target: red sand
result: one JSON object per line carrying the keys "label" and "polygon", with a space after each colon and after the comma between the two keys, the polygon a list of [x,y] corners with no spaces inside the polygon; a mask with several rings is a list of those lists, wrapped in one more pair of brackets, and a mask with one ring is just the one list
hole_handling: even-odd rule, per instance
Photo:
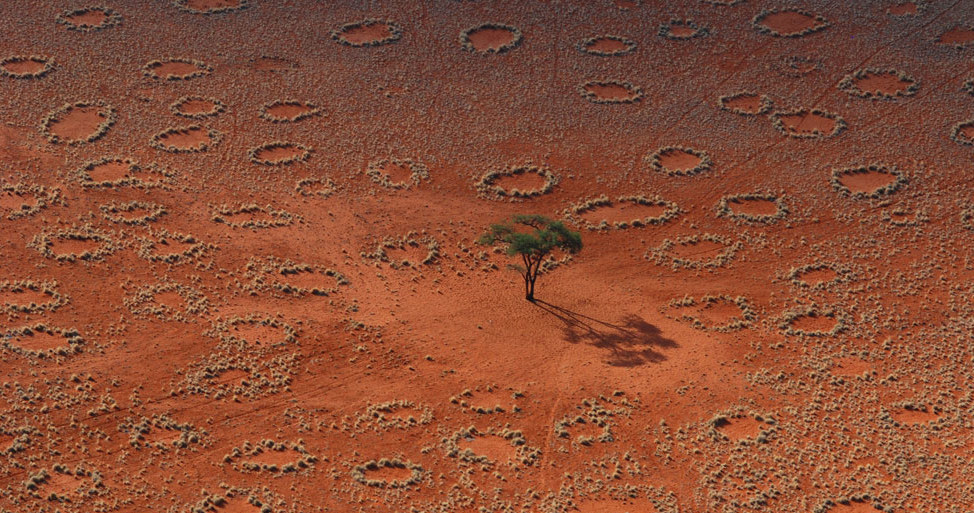
{"label": "red sand", "polygon": [[911,82],[900,78],[893,72],[887,73],[867,73],[865,77],[854,81],[857,88],[862,91],[867,92],[877,92],[889,95],[893,95],[905,91],[911,84]]}
{"label": "red sand", "polygon": [[592,51],[608,53],[614,53],[623,51],[629,48],[625,42],[614,39],[602,37],[598,38],[586,45],[587,49]]}
{"label": "red sand", "polygon": [[[0,56],[50,55],[57,69],[39,80],[1,77],[0,182],[59,188],[65,200],[31,216],[0,220],[0,280],[57,281],[65,305],[21,312],[42,294],[0,294],[0,509],[11,513],[260,512],[259,502],[275,513],[432,511],[454,513],[815,511],[873,513],[872,503],[823,507],[848,496],[869,494],[890,512],[943,511],[974,504],[971,415],[972,232],[961,217],[970,202],[972,149],[949,139],[951,127],[971,117],[970,97],[962,91],[972,55],[938,43],[940,36],[967,22],[964,2],[926,2],[915,17],[887,15],[899,2],[815,6],[834,25],[810,38],[784,39],[758,35],[750,22],[763,9],[788,9],[788,4],[630,1],[522,2],[378,2],[252,1],[246,10],[203,16],[180,11],[172,2],[113,2],[123,22],[109,31],[74,32],[55,22],[63,5],[21,0],[5,3]],[[538,303],[525,302],[512,259],[474,242],[489,224],[517,212],[562,217],[573,204],[602,196],[657,195],[683,209],[671,222],[629,230],[582,231],[584,251],[538,278]],[[839,113],[849,124],[836,138],[785,138],[766,116],[732,116],[714,100],[741,91],[760,92],[785,113],[797,107]],[[166,153],[148,145],[155,133],[187,123],[168,109],[182,96],[218,97],[228,112],[206,120],[224,138],[206,152]],[[119,114],[110,135],[85,145],[51,144],[39,126],[45,114],[78,101],[104,101]],[[749,326],[726,332],[704,329],[673,314],[670,302],[707,295],[745,296],[757,316]],[[528,165],[548,168],[561,179],[549,194],[528,198],[481,198],[476,183],[489,170]],[[35,236],[80,230],[86,223],[112,237],[114,253],[99,261],[60,262],[40,254]],[[852,70],[905,69],[925,86],[894,102],[859,100],[835,86]],[[832,169],[893,165],[910,179],[898,194],[878,200],[851,198],[830,186]],[[315,461],[293,472],[238,471],[246,456],[223,460],[235,447],[264,440],[300,442]],[[155,186],[92,188],[77,177],[87,162],[117,157],[170,170],[171,180],[147,170]],[[717,215],[720,198],[752,190],[780,195],[790,208],[786,221],[746,226]],[[43,358],[21,352],[7,331],[40,323],[76,330],[85,338],[79,352]],[[465,51],[457,41],[464,28],[489,22],[518,26],[528,34],[523,46],[497,60]],[[411,233],[438,240],[436,261],[414,268],[387,265],[367,256],[383,239]],[[328,39],[333,28],[367,18],[395,20],[404,30],[400,41],[377,47],[347,48]],[[294,213],[292,224],[268,230],[239,229],[210,219],[219,206],[254,204]],[[422,188],[387,189],[365,174],[368,163],[393,156],[423,163],[431,176]],[[714,160],[708,173],[678,177],[654,171],[646,157],[670,145],[704,150]],[[789,335],[786,314],[811,305],[849,314],[847,330],[834,336]],[[403,488],[370,486],[355,479],[354,467],[385,458],[419,464],[420,481]],[[130,445],[131,427],[145,419],[165,419],[201,434],[185,447]],[[711,242],[675,247],[657,263],[651,252],[667,241],[707,232],[740,246],[733,259],[705,269],[672,265],[672,255],[707,263],[728,248]],[[579,83],[630,79],[645,95],[637,105],[600,105],[578,93]],[[474,426],[481,432],[519,432],[522,448],[486,435],[464,445],[497,461],[474,464],[449,455],[443,438]],[[268,167],[250,161],[249,150],[277,139],[315,148],[315,157],[287,166]],[[144,63],[176,57],[205,61],[214,71],[190,82],[146,78]],[[146,227],[105,220],[99,206],[134,201],[163,205],[168,214]],[[329,113],[296,123],[267,123],[260,109],[280,97],[313,101]],[[638,42],[640,51],[621,58],[596,58],[577,50],[578,42],[595,34],[619,34]],[[235,332],[260,345],[229,342],[218,327],[253,314],[293,326],[296,340],[282,345],[284,329],[240,328]],[[822,263],[854,271],[854,277],[811,288],[793,283],[791,269]],[[711,36],[666,45],[654,29],[673,17],[713,28]],[[191,302],[170,291],[134,304],[135,291],[165,281],[200,290],[210,307],[190,315]],[[191,235],[211,245],[199,255],[168,264],[151,257],[188,250],[186,243],[146,244],[166,237],[164,231]],[[72,138],[90,135],[98,116],[79,111],[51,129]],[[736,307],[722,303],[683,311],[715,326],[741,315]],[[799,115],[781,120],[796,133],[833,132],[834,121]],[[623,205],[585,213],[586,220],[642,218],[655,210]],[[285,260],[342,273],[347,285],[321,273],[280,274]],[[335,184],[329,197],[300,195],[296,185],[307,178]],[[120,179],[134,171],[117,162],[90,171],[96,181]],[[96,249],[100,244],[52,237],[54,254]],[[890,211],[923,212],[930,220],[916,226],[888,223]],[[888,182],[887,176],[847,177],[843,183],[862,192]],[[797,318],[789,328],[831,330],[834,318]],[[390,485],[413,476],[406,468],[365,473]],[[812,74],[789,74],[790,56],[822,63]],[[327,295],[287,293],[279,283],[337,289]],[[530,174],[496,184],[525,189],[540,187],[541,177]],[[766,440],[756,438],[753,414],[776,421]],[[663,165],[679,170],[695,166],[699,158],[672,154]],[[425,259],[426,246],[388,252],[395,259]],[[181,432],[152,426],[147,440],[175,441]],[[47,495],[81,485],[86,493],[58,503]],[[834,271],[813,271],[800,277],[813,284],[835,279]],[[741,442],[712,435],[717,415],[733,419],[722,430]],[[378,418],[374,408],[394,401],[414,403]],[[365,41],[389,33],[383,26],[347,35]],[[24,483],[43,470],[53,477],[32,490]],[[145,313],[160,304],[182,312],[182,317]],[[99,476],[58,477],[54,465]],[[756,202],[731,207],[769,213],[771,205]],[[196,145],[206,132],[168,139]],[[6,450],[22,430],[29,435],[15,453]],[[938,414],[905,411],[908,400]],[[223,7],[224,3],[189,1],[191,8]],[[3,209],[20,207],[11,195],[1,195]]]}
{"label": "red sand", "polygon": [[762,102],[761,95],[755,94],[743,94],[726,99],[723,104],[726,108],[752,114],[758,114],[761,110],[763,105]]}
{"label": "red sand", "polygon": [[797,34],[805,30],[812,29],[818,25],[814,17],[798,12],[785,10],[770,14],[763,18],[759,23],[772,30],[783,35]]}
{"label": "red sand", "polygon": [[616,101],[629,99],[634,96],[633,92],[621,84],[607,83],[605,84],[588,84],[584,87],[589,93],[594,94],[596,98],[603,100],[611,100]]}
{"label": "red sand", "polygon": [[810,112],[799,114],[791,114],[779,116],[787,131],[797,134],[805,134],[820,133],[827,136],[833,133],[836,127],[836,121],[824,116]]}
{"label": "red sand", "polygon": [[888,185],[896,181],[896,176],[891,173],[876,171],[867,171],[842,174],[839,179],[840,183],[851,190],[854,193],[864,193],[868,194],[880,188]]}
{"label": "red sand", "polygon": [[179,110],[182,114],[191,115],[212,113],[218,108],[218,104],[210,100],[196,99],[182,102],[179,106]]}
{"label": "red sand", "polygon": [[513,42],[516,36],[512,31],[502,28],[487,27],[475,30],[469,33],[470,44],[479,52],[491,51],[495,51]]}
{"label": "red sand", "polygon": [[90,107],[74,107],[59,116],[56,120],[51,123],[49,130],[51,133],[68,141],[77,141],[84,140],[98,130],[99,126],[106,118],[103,107],[92,106]]}
{"label": "red sand", "polygon": [[702,161],[701,157],[685,151],[677,149],[672,149],[662,153],[659,158],[661,166],[666,170],[677,171],[686,171],[696,168]]}

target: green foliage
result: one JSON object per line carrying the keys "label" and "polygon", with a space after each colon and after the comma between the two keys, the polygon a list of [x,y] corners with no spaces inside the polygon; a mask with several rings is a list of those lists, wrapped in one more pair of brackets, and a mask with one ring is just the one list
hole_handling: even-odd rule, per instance
{"label": "green foliage", "polygon": [[509,266],[521,273],[525,281],[526,300],[534,301],[534,287],[542,262],[553,251],[557,249],[573,254],[578,253],[582,248],[581,234],[568,228],[561,222],[538,215],[519,214],[502,223],[491,225],[486,233],[481,236],[477,242],[484,245],[506,244],[506,253],[510,256],[520,256],[522,263]]}

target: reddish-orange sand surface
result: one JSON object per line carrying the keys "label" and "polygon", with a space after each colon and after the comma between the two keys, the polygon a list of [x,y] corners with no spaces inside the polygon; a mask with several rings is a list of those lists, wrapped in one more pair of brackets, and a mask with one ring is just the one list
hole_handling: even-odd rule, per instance
{"label": "reddish-orange sand surface", "polygon": [[[0,513],[872,513],[966,512],[974,509],[974,194],[972,13],[967,0],[786,2],[781,0],[430,0],[418,1],[212,0],[67,2],[4,0],[0,9],[0,432]],[[475,243],[488,225],[518,212],[560,218],[583,234],[583,252],[554,255],[531,304],[505,253]]]}

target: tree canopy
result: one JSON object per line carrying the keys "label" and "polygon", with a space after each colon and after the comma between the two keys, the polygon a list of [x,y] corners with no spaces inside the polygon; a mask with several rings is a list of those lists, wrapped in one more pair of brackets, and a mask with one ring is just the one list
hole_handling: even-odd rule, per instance
{"label": "tree canopy", "polygon": [[522,274],[525,284],[525,296],[527,300],[534,301],[535,284],[543,262],[554,250],[559,249],[571,254],[578,253],[582,248],[581,234],[568,228],[561,222],[540,215],[518,214],[501,223],[491,225],[487,231],[478,239],[478,243],[485,245],[506,244],[506,253],[510,256],[520,256],[522,263],[509,266]]}

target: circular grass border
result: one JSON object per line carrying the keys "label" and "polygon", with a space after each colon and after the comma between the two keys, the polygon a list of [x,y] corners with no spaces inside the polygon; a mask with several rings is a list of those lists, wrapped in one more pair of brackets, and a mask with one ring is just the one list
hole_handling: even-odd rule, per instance
{"label": "circular grass border", "polygon": [[[798,7],[787,7],[778,9],[763,9],[751,19],[751,26],[760,34],[769,35],[774,37],[789,38],[798,38],[822,31],[830,27],[831,23],[823,16],[810,12]],[[815,23],[813,26],[794,33],[784,34],[760,23],[770,15],[789,12],[812,18]]]}
{"label": "circular grass border", "polygon": [[[837,85],[838,89],[852,96],[874,100],[893,100],[897,98],[914,96],[920,87],[920,81],[903,71],[890,68],[864,68],[845,76]],[[855,82],[865,78],[870,75],[894,75],[901,81],[906,81],[911,83],[904,91],[897,91],[893,94],[886,93],[881,91],[866,91],[861,89]]]}
{"label": "circular grass border", "polygon": [[[820,262],[822,261],[791,268],[785,277],[794,285],[806,289],[819,291],[829,289],[833,286],[842,283],[846,283],[856,280],[858,276],[851,267],[839,263],[831,262]],[[801,279],[801,276],[810,272],[818,271],[826,269],[836,273],[836,277],[830,280],[819,282],[813,285]]]}
{"label": "circular grass border", "polygon": [[[145,237],[140,237],[140,245],[136,252],[142,258],[152,262],[160,262],[170,264],[180,264],[202,256],[207,250],[216,249],[215,245],[198,241],[194,236],[181,233],[170,232],[164,228],[151,233],[152,239]],[[161,244],[166,244],[169,239],[185,244],[190,244],[190,247],[177,253],[156,254],[152,251]]]}
{"label": "circular grass border", "polygon": [[[248,159],[253,163],[266,166],[283,166],[306,161],[311,155],[313,148],[299,143],[277,140],[262,144],[248,150]],[[301,153],[280,159],[276,160],[261,159],[258,154],[263,151],[290,147],[297,148]]]}
{"label": "circular grass border", "polygon": [[[711,32],[709,27],[700,25],[692,20],[686,19],[673,19],[660,25],[657,32],[658,35],[666,39],[677,41],[684,41],[708,36]],[[677,35],[672,32],[672,27],[686,27],[694,30],[694,32],[686,36],[681,36]]]}
{"label": "circular grass border", "polygon": [[[280,99],[264,104],[258,113],[260,118],[273,123],[291,123],[296,122],[322,114],[322,109],[317,105],[311,102],[292,99]],[[268,112],[269,109],[279,106],[284,106],[286,105],[307,107],[309,110],[298,114],[292,117],[282,117],[273,115]]]}
{"label": "circular grass border", "polygon": [[[82,101],[71,103],[67,103],[45,115],[40,122],[40,131],[48,141],[54,144],[59,144],[63,143],[73,146],[90,143],[102,138],[116,122],[118,118],[116,109],[108,103],[100,101]],[[104,112],[104,120],[98,124],[93,132],[83,139],[66,139],[50,132],[51,125],[59,121],[60,117],[74,109],[84,109],[98,106],[100,113]]]}
{"label": "circular grass border", "polygon": [[[40,358],[48,358],[58,356],[67,356],[82,352],[82,347],[86,342],[77,330],[52,327],[39,323],[33,325],[10,329],[0,333],[0,346],[14,353],[29,357]],[[28,335],[34,332],[38,332],[65,338],[65,345],[43,350],[34,350],[25,348],[16,344],[11,340],[21,336]]]}
{"label": "circular grass border", "polygon": [[[200,120],[211,117],[214,117],[226,111],[226,105],[221,101],[215,98],[200,96],[182,96],[169,106],[169,110],[175,115],[191,119]],[[195,113],[186,113],[181,111],[180,107],[191,101],[201,101],[213,103],[213,107],[212,111]]]}
{"label": "circular grass border", "polygon": [[[151,137],[149,143],[150,147],[171,153],[198,153],[205,152],[216,146],[222,141],[223,135],[220,131],[197,124],[184,126],[167,128],[156,134]],[[162,139],[168,135],[185,134],[190,132],[204,130],[209,140],[200,142],[196,146],[188,147],[178,146],[165,144]]]}
{"label": "circular grass border", "polygon": [[[410,159],[384,158],[370,163],[367,167],[366,175],[370,177],[373,182],[390,189],[407,189],[413,186],[429,180],[430,176],[428,169],[424,164]],[[400,182],[392,182],[389,175],[381,170],[389,164],[410,169],[410,176],[408,180]]]}
{"label": "circular grass border", "polygon": [[[377,460],[371,460],[363,464],[354,466],[350,473],[351,477],[356,481],[367,486],[388,489],[396,489],[405,488],[420,483],[425,471],[420,465],[407,461],[403,461],[397,458],[390,459],[384,458]],[[368,479],[366,473],[370,471],[378,470],[382,468],[407,469],[411,471],[410,477],[404,480],[380,480]]]}
{"label": "circular grass border", "polygon": [[236,6],[231,6],[217,7],[206,9],[196,9],[188,6],[188,0],[172,0],[172,4],[176,6],[179,11],[195,14],[206,15],[226,14],[229,13],[242,11],[250,7],[250,0],[239,0],[239,4]]}
{"label": "circular grass border", "polygon": [[[640,195],[618,196],[614,202],[606,194],[570,206],[563,215],[568,221],[592,231],[603,231],[611,229],[626,229],[632,227],[639,227],[663,224],[675,218],[683,212],[677,204],[664,199],[659,196],[648,197]],[[664,206],[664,212],[659,216],[652,216],[634,219],[630,221],[618,221],[610,224],[607,220],[602,220],[597,224],[584,220],[580,215],[594,210],[601,207],[610,206],[617,203],[629,203],[648,206]]]}
{"label": "circular grass border", "polygon": [[[459,41],[462,48],[467,51],[482,55],[493,55],[506,53],[519,47],[523,41],[523,32],[517,27],[501,23],[493,22],[488,22],[482,24],[470,27],[461,31],[459,35]],[[489,48],[482,51],[475,48],[470,38],[471,34],[479,30],[490,30],[492,29],[509,31],[513,36],[512,40],[496,48]]]}
{"label": "circular grass border", "polygon": [[[324,177],[320,178],[316,177],[300,179],[296,184],[295,191],[302,196],[306,197],[310,197],[314,196],[322,198],[328,198],[337,191],[337,186],[331,178]],[[314,185],[322,185],[321,190],[313,191],[309,189]]]}
{"label": "circular grass border", "polygon": [[[123,20],[122,15],[113,9],[103,6],[96,6],[95,5],[72,9],[63,11],[56,16],[56,22],[71,30],[84,33],[100,31],[121,24]],[[106,19],[97,25],[79,25],[72,22],[67,18],[82,15],[95,11],[99,11],[103,12]]]}
{"label": "circular grass border", "polygon": [[[799,306],[786,311],[780,316],[778,326],[785,334],[795,336],[822,337],[827,337],[834,336],[846,331],[850,328],[851,316],[841,310],[821,308],[814,303],[806,306]],[[836,322],[834,327],[828,331],[808,331],[792,327],[793,322],[802,317],[826,317],[834,319]]]}
{"label": "circular grass border", "polygon": [[[361,21],[346,23],[331,31],[331,38],[338,43],[346,46],[359,48],[368,47],[375,47],[394,43],[400,40],[403,34],[403,27],[395,21],[371,18],[367,18]],[[347,31],[376,25],[383,24],[388,25],[390,34],[384,38],[360,43],[354,43],[344,38],[343,35]]]}
{"label": "circular grass border", "polygon": [[[642,89],[631,82],[622,80],[609,79],[603,80],[589,80],[579,85],[577,89],[583,98],[594,104],[632,104],[640,102],[644,98],[644,93]],[[617,86],[625,88],[631,95],[624,98],[601,98],[595,93],[587,89],[592,86]]]}
{"label": "circular grass border", "polygon": [[[857,166],[833,169],[830,179],[830,183],[833,189],[843,196],[855,199],[878,199],[893,194],[909,183],[909,180],[905,174],[894,166],[889,166],[878,164],[871,164],[863,166]],[[875,172],[892,175],[896,178],[892,183],[882,186],[871,192],[854,192],[846,186],[842,184],[840,180],[842,176],[854,174],[865,174],[865,173]]]}
{"label": "circular grass border", "polygon": [[[823,139],[837,136],[846,130],[847,124],[843,118],[837,114],[816,108],[811,109],[803,108],[784,111],[776,111],[770,114],[773,127],[779,132],[788,137],[799,139]],[[807,116],[809,114],[829,119],[836,122],[832,132],[827,134],[817,129],[804,133],[790,131],[781,118],[788,116],[803,115]]]}
{"label": "circular grass border", "polygon": [[[162,60],[154,60],[150,61],[143,66],[142,71],[144,76],[157,80],[173,81],[188,80],[205,76],[213,72],[214,68],[202,61],[194,59],[181,57],[173,57]],[[181,75],[168,74],[164,76],[157,74],[154,69],[167,63],[179,63],[190,64],[196,67],[196,71]]]}
{"label": "circular grass border", "polygon": [[[137,200],[133,200],[123,203],[113,202],[100,205],[99,209],[102,213],[103,217],[111,222],[133,226],[146,226],[150,223],[156,221],[168,212],[165,207],[159,204]],[[143,209],[149,211],[146,215],[133,218],[129,218],[117,215],[116,214],[132,212],[139,209]]]}
{"label": "circular grass border", "polygon": [[[56,66],[53,58],[36,55],[14,55],[0,59],[0,76],[17,79],[24,79],[26,80],[42,78],[54,70]],[[15,63],[29,61],[43,64],[44,68],[36,72],[20,73],[13,72],[5,68],[5,65]]]}
{"label": "circular grass border", "polygon": [[[733,260],[736,255],[743,247],[743,243],[739,241],[733,242],[726,237],[711,233],[700,233],[700,234],[680,236],[674,240],[667,238],[658,246],[645,251],[644,258],[653,262],[658,265],[670,264],[674,269],[681,268],[698,270],[703,269],[712,269],[725,266]],[[690,260],[686,258],[668,254],[670,250],[678,245],[683,246],[696,244],[702,241],[712,242],[724,246],[724,250],[712,258],[704,261]]]}
{"label": "circular grass border", "polygon": [[[108,233],[89,224],[85,224],[55,231],[43,231],[35,235],[27,246],[36,250],[46,258],[52,258],[60,262],[74,262],[78,260],[89,261],[100,261],[122,248],[111,238]],[[54,239],[65,240],[78,240],[83,241],[90,240],[100,243],[99,248],[93,251],[87,250],[80,254],[71,253],[55,254],[51,249],[54,243]]]}
{"label": "circular grass border", "polygon": [[[256,204],[244,204],[236,207],[230,207],[226,205],[222,205],[215,208],[211,218],[213,222],[221,223],[234,228],[243,228],[258,229],[280,227],[291,225],[297,216],[286,211],[274,209],[270,205],[262,207]],[[272,220],[249,220],[242,222],[231,222],[226,220],[225,216],[254,213],[259,212],[267,214],[273,218]]]}
{"label": "circular grass border", "polygon": [[[782,194],[755,192],[753,193],[745,193],[723,196],[718,202],[716,207],[717,217],[721,218],[724,217],[745,223],[769,225],[787,217],[789,211],[784,199],[786,195]],[[770,201],[774,203],[777,208],[775,214],[761,215],[734,212],[730,204],[743,202],[746,201]]]}
{"label": "circular grass border", "polygon": [[39,304],[32,302],[28,304],[5,302],[0,302],[0,313],[23,313],[28,314],[46,312],[52,312],[67,304],[71,298],[59,292],[59,283],[55,281],[11,280],[0,281],[0,291],[7,291],[15,293],[25,290],[50,296],[51,300],[47,302]]}
{"label": "circular grass border", "polygon": [[[510,166],[490,171],[484,174],[475,185],[480,197],[495,200],[500,200],[506,198],[513,200],[530,198],[540,196],[551,192],[560,181],[559,177],[548,168],[530,165]],[[537,174],[545,180],[541,188],[522,191],[515,189],[508,190],[492,184],[499,178],[511,176],[518,176],[527,173]]]}
{"label": "circular grass border", "polygon": [[35,201],[34,204],[22,203],[19,209],[13,209],[6,217],[7,220],[16,220],[32,216],[53,205],[59,205],[63,206],[67,204],[64,199],[60,188],[49,188],[45,186],[20,182],[15,183],[0,183],[0,194],[5,193],[9,193],[17,196],[32,195]]}
{"label": "circular grass border", "polygon": [[[628,55],[636,51],[638,45],[635,41],[625,37],[605,34],[593,36],[582,40],[575,47],[584,54],[602,57],[615,57]],[[606,40],[606,39],[622,43],[626,48],[614,51],[602,51],[588,48],[599,40]]]}
{"label": "circular grass border", "polygon": [[[686,147],[680,146],[664,146],[646,157],[645,160],[654,171],[665,173],[669,176],[693,176],[711,170],[713,165],[713,161],[707,152]],[[699,163],[691,169],[669,169],[663,166],[661,162],[661,158],[664,154],[676,151],[692,155],[700,159]]]}
{"label": "circular grass border", "polygon": [[[703,295],[699,300],[689,296],[672,300],[661,308],[661,313],[671,319],[688,322],[695,329],[712,332],[725,333],[736,331],[750,327],[757,318],[757,314],[745,296],[732,297],[724,294],[712,295]],[[701,310],[719,302],[727,302],[733,304],[741,310],[741,317],[733,322],[712,326],[704,322],[698,316],[687,314],[673,316],[666,313],[672,309],[699,306]]]}
{"label": "circular grass border", "polygon": [[[721,110],[740,115],[754,117],[770,113],[773,107],[773,101],[766,95],[755,92],[745,90],[718,97],[718,106]],[[760,106],[757,112],[752,112],[737,108],[728,107],[726,102],[739,98],[752,96],[759,98]]]}

